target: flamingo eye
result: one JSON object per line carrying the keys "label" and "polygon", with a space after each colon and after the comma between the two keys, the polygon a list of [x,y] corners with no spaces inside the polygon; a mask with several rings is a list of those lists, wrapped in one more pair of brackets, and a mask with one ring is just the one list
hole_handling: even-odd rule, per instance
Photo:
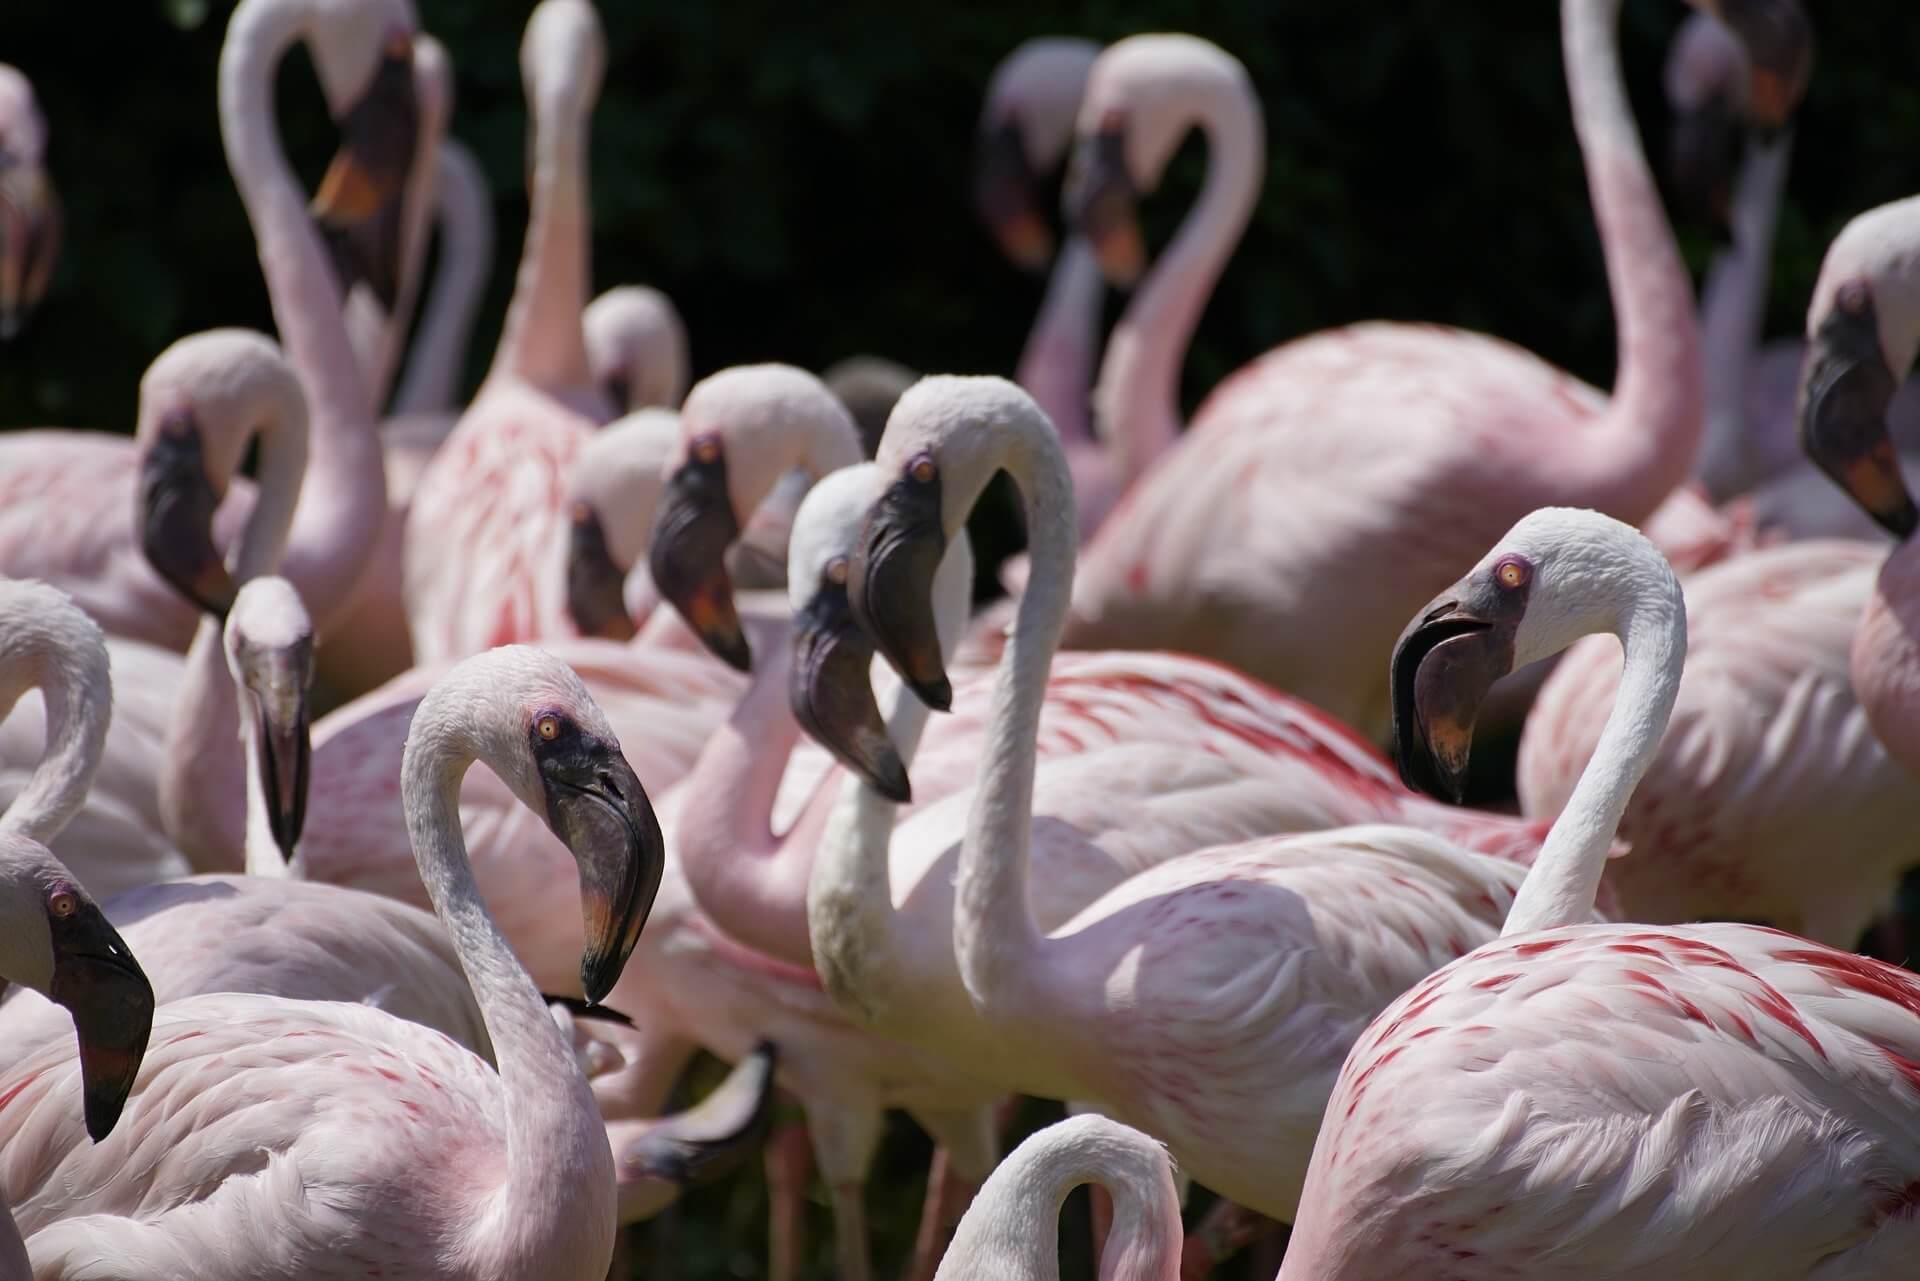
{"label": "flamingo eye", "polygon": [[824,570],[824,577],[829,583],[839,586],[843,586],[847,583],[849,575],[849,566],[848,557],[840,556],[834,558],[827,563]]}
{"label": "flamingo eye", "polygon": [[558,718],[551,714],[544,714],[537,719],[535,725],[536,731],[544,741],[553,741],[558,737],[560,730],[560,724]]}
{"label": "flamingo eye", "polygon": [[71,917],[79,909],[80,903],[78,895],[70,889],[60,888],[52,892],[48,900],[48,910],[53,917],[63,919]]}
{"label": "flamingo eye", "polygon": [[925,484],[932,482],[937,473],[937,466],[931,454],[923,452],[910,460],[907,469],[908,474],[916,483]]}
{"label": "flamingo eye", "polygon": [[717,436],[709,433],[698,436],[691,443],[690,452],[696,461],[704,465],[710,465],[717,460],[721,452],[721,444]]}
{"label": "flamingo eye", "polygon": [[1495,577],[1500,586],[1508,590],[1520,588],[1528,581],[1530,569],[1526,562],[1516,559],[1510,559],[1500,563],[1495,570]]}

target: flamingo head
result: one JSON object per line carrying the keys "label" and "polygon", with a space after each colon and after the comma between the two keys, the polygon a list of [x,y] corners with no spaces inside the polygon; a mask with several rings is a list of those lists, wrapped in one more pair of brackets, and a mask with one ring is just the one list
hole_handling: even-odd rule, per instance
{"label": "flamingo head", "polygon": [[681,440],[665,467],[665,485],[648,553],[655,586],[715,655],[742,672],[751,669],[751,654],[734,601],[733,582],[724,559],[747,522],[785,474],[799,468],[815,479],[861,459],[860,435],[845,407],[815,376],[791,366],[770,364],[730,368],[705,378],[690,391],[680,415]]}
{"label": "flamingo head", "polygon": [[78,1040],[85,1124],[90,1137],[99,1142],[113,1129],[130,1093],[147,1044],[154,1007],[153,989],[129,949],[94,901],[51,852],[31,838],[0,834],[0,961],[7,977],[44,994],[72,1014]]}
{"label": "flamingo head", "polygon": [[1751,76],[1748,58],[1737,37],[1722,23],[1704,12],[1691,15],[1672,42],[1665,72],[1666,93],[1673,112],[1668,166],[1678,198],[1685,207],[1723,232],[1730,227],[1732,194],[1742,149]]}
{"label": "flamingo head", "polygon": [[878,472],[874,464],[865,463],[833,473],[814,487],[796,513],[789,550],[788,583],[793,619],[793,663],[790,676],[790,701],[797,723],[882,796],[902,804],[912,800],[909,777],[875,701],[870,675],[876,647],[854,618],[848,598],[849,568]]}
{"label": "flamingo head", "polygon": [[1016,265],[1033,272],[1044,270],[1054,253],[1054,236],[1042,209],[1046,175],[1058,165],[1070,141],[1076,112],[1100,46],[1087,39],[1044,37],[1026,41],[1004,59],[991,79],[978,133],[973,193],[976,211],[1004,253]]}
{"label": "flamingo head", "polygon": [[1255,97],[1242,63],[1211,43],[1193,36],[1160,34],[1130,37],[1107,48],[1095,62],[1080,109],[1075,148],[1070,160],[1062,204],[1068,224],[1087,237],[1107,279],[1117,287],[1129,287],[1138,281],[1146,266],[1146,249],[1138,218],[1138,200],[1155,190],[1177,147],[1198,122],[1215,115],[1241,117]]}
{"label": "flamingo head", "polygon": [[[343,294],[356,283],[365,282],[385,309],[396,306],[402,271],[403,198],[420,140],[420,112],[414,65],[414,36],[409,24],[397,20],[388,27],[375,63],[355,89],[328,94],[341,135],[340,145],[312,200],[310,213],[329,251]],[[325,46],[329,28],[316,29],[316,47]],[[323,71],[333,61],[324,55],[315,59]]]}
{"label": "flamingo head", "polygon": [[1876,208],[1853,219],[1828,248],[1807,315],[1808,346],[1797,399],[1798,426],[1804,452],[1872,517],[1899,538],[1907,538],[1920,524],[1920,514],[1902,476],[1886,416],[1900,380],[1920,351],[1920,271],[1913,266],[1920,255],[1920,198],[1909,198]]}
{"label": "flamingo head", "polygon": [[1811,26],[1798,0],[1692,0],[1695,7],[1719,19],[1741,40],[1749,63],[1748,116],[1763,132],[1784,128],[1807,91],[1813,63],[1814,45]]}
{"label": "flamingo head", "polygon": [[760,1150],[773,1115],[778,1050],[771,1041],[762,1041],[732,1069],[726,1078],[695,1106],[647,1125],[636,1139],[620,1148],[616,1176],[622,1185],[663,1182],[682,1188],[710,1183],[735,1170]]}
{"label": "flamingo head", "polygon": [[679,415],[667,409],[641,409],[604,427],[585,443],[569,482],[570,526],[567,560],[567,609],[580,634],[619,641],[631,639],[637,629],[627,607],[627,579],[642,555],[661,500],[663,467],[675,449],[679,433]]}
{"label": "flamingo head", "polygon": [[596,297],[583,312],[582,325],[591,373],[620,413],[656,406],[677,408],[685,393],[690,375],[685,327],[673,303],[660,291],[642,286],[618,286]]}
{"label": "flamingo head", "polygon": [[225,622],[224,639],[226,655],[248,724],[266,805],[269,829],[283,857],[291,861],[302,832],[310,775],[310,694],[314,676],[314,633],[311,620],[292,584],[276,576],[263,576],[247,582],[238,592]]}
{"label": "flamingo head", "polygon": [[1684,655],[1684,601],[1669,563],[1639,530],[1600,513],[1584,509],[1541,508],[1522,518],[1471,571],[1428,603],[1401,635],[1391,655],[1390,686],[1395,754],[1403,781],[1417,790],[1461,800],[1476,717],[1493,683],[1516,669],[1561,651],[1585,634],[1604,631],[1624,636],[1631,626],[1678,627],[1677,649]]}

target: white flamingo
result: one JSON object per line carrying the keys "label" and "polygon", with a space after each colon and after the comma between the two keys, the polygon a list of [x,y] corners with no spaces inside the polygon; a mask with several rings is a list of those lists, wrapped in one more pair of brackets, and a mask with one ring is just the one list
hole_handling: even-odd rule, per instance
{"label": "white flamingo", "polygon": [[1417,1275],[1777,1281],[1905,1276],[1920,1245],[1920,981],[1902,970],[1759,926],[1584,925],[1614,827],[1656,751],[1678,692],[1687,643],[1684,601],[1671,571],[1651,545],[1627,527],[1591,512],[1545,509],[1523,519],[1464,577],[1415,616],[1395,654],[1397,737],[1408,776],[1443,787],[1463,769],[1479,694],[1501,673],[1597,631],[1616,634],[1627,657],[1612,716],[1593,759],[1518,897],[1501,937],[1433,975],[1376,1018],[1347,1060],[1317,1145],[1281,1281]]}
{"label": "white flamingo", "polygon": [[470,659],[449,673],[422,704],[410,728],[402,784],[420,869],[478,1000],[500,1071],[438,1033],[367,1007],[246,995],[198,996],[163,1007],[121,1125],[105,1144],[86,1146],[77,1127],[51,1117],[76,1088],[72,1052],[47,1047],[10,1066],[4,1077],[13,1102],[0,1116],[0,1176],[41,1277],[189,1275],[215,1280],[387,1270],[417,1278],[601,1280],[611,1255],[615,1218],[613,1163],[593,1098],[568,1045],[489,914],[466,862],[458,815],[459,780],[473,760],[484,760],[529,807],[545,815],[579,860],[587,940],[579,977],[590,999],[604,998],[620,974],[654,895],[663,851],[651,810],[606,721],[572,672],[540,652],[511,646]]}

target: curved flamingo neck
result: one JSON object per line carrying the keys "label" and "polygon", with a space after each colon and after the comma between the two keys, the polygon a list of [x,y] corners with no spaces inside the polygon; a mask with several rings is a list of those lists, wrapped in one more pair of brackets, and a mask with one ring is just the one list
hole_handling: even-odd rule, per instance
{"label": "curved flamingo neck", "polygon": [[1027,896],[1038,732],[1052,660],[1068,617],[1077,548],[1076,516],[1070,476],[1056,436],[1040,421],[1017,420],[1007,424],[1005,452],[997,465],[1011,474],[1023,497],[1029,534],[1030,576],[1013,619],[995,677],[981,756],[982,765],[970,808],[957,871],[954,928],[955,951],[964,984],[977,1005],[1026,990],[1035,980],[1043,936],[1033,920]]}
{"label": "curved flamingo neck", "polygon": [[287,544],[282,573],[295,584],[322,632],[335,620],[356,582],[378,533],[386,505],[385,477],[370,394],[344,323],[341,290],[307,212],[305,198],[276,138],[271,74],[308,19],[307,6],[294,0],[255,0],[236,9],[221,55],[219,96],[222,137],[231,170],[251,223],[282,344],[300,373],[309,403],[310,446],[306,478]]}
{"label": "curved flamingo neck", "polygon": [[554,1188],[573,1189],[561,1202],[575,1230],[561,1235],[570,1242],[598,1219],[612,1226],[612,1171],[605,1133],[591,1092],[535,985],[514,954],[479,892],[461,830],[458,805],[461,779],[477,756],[463,700],[484,707],[485,691],[453,690],[445,679],[415,713],[402,766],[401,792],[409,835],[423,885],[450,938],[477,1003],[494,1052],[500,1080],[499,1100],[506,1145],[504,1168],[489,1174],[500,1182],[480,1193],[491,1204],[473,1219],[473,1232],[462,1247],[505,1264],[497,1275],[573,1275],[550,1256],[557,1233]]}
{"label": "curved flamingo neck", "polygon": [[1085,238],[1077,235],[1066,239],[1054,264],[1044,298],[1017,366],[1016,380],[1049,416],[1064,441],[1085,442],[1093,440],[1088,401],[1093,374],[1104,285],[1098,262]]}
{"label": "curved flamingo neck", "polygon": [[[1690,285],[1639,139],[1620,70],[1616,31],[1621,0],[1562,0],[1563,53],[1574,122],[1584,160],[1616,318],[1617,368],[1612,398],[1584,465],[1586,501],[1631,520],[1642,520],[1691,469],[1703,427],[1704,407],[1699,334]],[[1605,480],[1594,486],[1594,462]]]}
{"label": "curved flamingo neck", "polygon": [[1753,446],[1746,411],[1746,386],[1765,315],[1774,233],[1791,151],[1790,133],[1770,143],[1749,143],[1732,202],[1732,244],[1715,255],[1700,299],[1700,329],[1704,365],[1705,427],[1696,474],[1716,498],[1730,497],[1754,477]]}
{"label": "curved flamingo neck", "polygon": [[248,767],[239,735],[237,692],[226,664],[220,619],[203,613],[190,646],[165,737],[166,756],[158,779],[160,811],[168,839],[180,850],[196,873],[233,872],[245,867],[249,797],[237,783]]}
{"label": "curved flamingo neck", "polygon": [[772,830],[772,815],[779,787],[800,733],[788,700],[792,650],[784,632],[774,644],[758,649],[751,682],[727,721],[712,733],[685,781],[676,833],[682,871],[701,909],[726,933],[747,946],[802,966],[812,963],[804,913],[794,910],[803,901],[812,853],[791,837],[782,841]]}
{"label": "curved flamingo neck", "polygon": [[[65,828],[84,803],[104,750],[111,714],[109,662],[103,639],[95,628],[89,633],[61,627],[58,615],[45,607],[32,611],[45,617],[7,619],[8,625],[0,634],[0,669],[11,692],[0,705],[0,720],[4,718],[18,692],[36,686],[42,691],[47,749],[23,789],[0,818],[0,832],[25,836],[46,845]],[[52,590],[33,584],[32,591],[53,596]],[[79,611],[62,597],[65,609],[77,615]]]}
{"label": "curved flamingo neck", "polygon": [[[554,96],[543,103],[541,93],[532,94],[535,162],[530,177],[530,213],[523,253],[503,331],[488,377],[517,377],[555,395],[587,385],[592,381],[581,320],[590,290],[590,241],[587,160],[589,105]],[[567,68],[557,68],[540,82],[565,79]]]}
{"label": "curved flamingo neck", "polygon": [[1179,1276],[1182,1238],[1178,1203],[1165,1151],[1148,1138],[1097,1116],[1075,1118],[1035,1135],[1009,1155],[993,1173],[961,1221],[935,1281],[1058,1281],[1059,1217],[1068,1194],[1084,1184],[1100,1186],[1112,1197],[1113,1217],[1097,1272],[1101,1281],[1172,1281]]}
{"label": "curved flamingo neck", "polygon": [[492,256],[492,231],[485,180],[472,153],[459,143],[444,138],[439,145],[437,204],[440,260],[427,297],[419,332],[408,358],[394,404],[395,414],[442,412],[454,409],[463,366]]}
{"label": "curved flamingo neck", "polygon": [[1624,663],[1613,706],[1590,759],[1523,882],[1501,934],[1505,936],[1590,921],[1612,840],[1633,791],[1656,755],[1679,690],[1687,643],[1685,608],[1678,584],[1664,561],[1648,545],[1644,560],[1628,569],[1587,585],[1593,600],[1615,602],[1613,617],[1591,631],[1611,631],[1621,639]]}
{"label": "curved flamingo neck", "polygon": [[1122,487],[1129,486],[1180,434],[1179,376],[1197,324],[1214,287],[1251,216],[1264,174],[1264,127],[1259,105],[1249,88],[1203,98],[1197,123],[1208,139],[1209,172],[1197,202],[1112,331],[1093,396],[1095,424],[1113,452]]}

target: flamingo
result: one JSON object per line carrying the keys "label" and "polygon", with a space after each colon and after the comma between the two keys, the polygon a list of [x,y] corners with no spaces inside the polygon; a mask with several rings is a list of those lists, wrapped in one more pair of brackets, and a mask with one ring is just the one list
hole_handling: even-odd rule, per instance
{"label": "flamingo", "polygon": [[1058,1217],[1068,1194],[1076,1187],[1090,1183],[1107,1191],[1115,1202],[1114,1224],[1099,1262],[1099,1275],[1111,1281],[1173,1281],[1180,1276],[1181,1240],[1179,1203],[1166,1150],[1140,1132],[1097,1115],[1082,1115],[1060,1122],[1029,1137],[996,1168],[962,1220],[934,1281],[1051,1281],[1058,1276]]}
{"label": "flamingo", "polygon": [[396,486],[393,446],[405,444],[404,425],[416,416],[454,413],[471,333],[492,265],[494,233],[490,191],[476,155],[464,144],[448,136],[440,141],[435,157],[435,226],[438,237],[439,267],[426,297],[417,338],[409,351],[392,404],[392,416],[381,425],[389,444],[388,463],[390,487]]}
{"label": "flamingo", "polygon": [[594,428],[613,415],[591,377],[581,321],[589,287],[586,131],[604,66],[604,43],[597,13],[585,0],[543,0],[528,20],[520,61],[532,112],[531,212],[521,266],[501,341],[480,392],[418,479],[404,539],[404,591],[415,660],[424,664],[448,661],[503,642],[569,634],[563,606],[563,585],[546,567],[561,555],[568,535],[563,489],[579,450]]}
{"label": "flamingo", "polygon": [[0,62],[0,342],[15,337],[46,292],[60,247],[61,219],[58,197],[43,165],[48,130],[29,80],[16,68]]}
{"label": "flamingo", "polygon": [[[950,696],[938,653],[921,642],[927,570],[991,477],[1004,468],[1026,498],[1034,570],[998,671],[974,789],[918,814],[887,842],[891,802],[869,787],[842,793],[816,861],[808,902],[814,957],[828,991],[852,1014],[1006,1088],[1058,1098],[1091,1099],[1165,1141],[1194,1177],[1260,1214],[1289,1217],[1319,1119],[1346,1048],[1372,1015],[1438,964],[1493,936],[1524,870],[1516,860],[1485,857],[1419,828],[1377,824],[1274,837],[1276,802],[1259,767],[1267,754],[1210,756],[1174,742],[1125,743],[1036,770],[1035,738],[1049,666],[1070,592],[1075,523],[1068,474],[1054,432],[1028,396],[1000,378],[927,378],[907,394],[890,423],[876,465],[884,482],[845,572],[852,613],[924,702],[940,707]],[[1073,884],[1069,871],[1094,895],[1055,929],[1041,918],[1045,899]],[[936,869],[911,881],[895,878],[889,867]],[[1046,858],[1029,877],[1029,854]]]}
{"label": "flamingo", "polygon": [[[424,1278],[600,1280],[612,1255],[615,1171],[602,1124],[571,1050],[487,910],[465,858],[457,811],[460,775],[481,758],[563,837],[579,862],[587,938],[579,980],[591,1000],[605,997],[628,960],[659,879],[662,841],[650,807],[607,722],[572,672],[541,652],[509,646],[465,661],[439,682],[411,724],[402,785],[421,870],[481,1009],[500,1071],[438,1033],[367,1007],[236,994],[199,996],[162,1006],[122,1124],[105,1143],[84,1147],[77,1127],[49,1122],[74,1085],[72,1051],[44,1046],[5,1072],[13,1103],[0,1117],[0,1175],[40,1277],[192,1274],[210,1279],[318,1275],[345,1265]],[[261,1181],[263,1152],[280,1176]]]}
{"label": "flamingo", "polygon": [[860,431],[864,457],[871,458],[883,431],[886,419],[899,397],[919,375],[899,363],[879,356],[856,355],[837,362],[822,372],[821,379],[827,387],[847,408]]}
{"label": "flamingo", "polygon": [[[204,992],[251,992],[296,999],[363,1001],[442,1032],[481,1055],[490,1053],[480,1015],[446,934],[433,915],[393,899],[289,878],[285,859],[295,862],[305,802],[306,700],[313,673],[312,624],[289,583],[262,576],[243,585],[227,618],[222,649],[242,711],[224,727],[244,753],[213,743],[180,745],[216,757],[226,769],[225,786],[246,782],[246,875],[192,877],[123,890],[102,905],[142,962],[161,1004]],[[17,995],[0,1006],[0,1031],[12,1045],[39,1044],[54,1012],[46,1003]],[[74,791],[85,792],[85,777],[69,774]],[[81,798],[74,794],[59,809],[76,809]]]}
{"label": "flamingo", "polygon": [[[1366,323],[1296,340],[1258,359],[1215,389],[1177,444],[1177,368],[1208,292],[1249,217],[1259,185],[1264,133],[1257,101],[1237,60],[1193,37],[1139,36],[1108,47],[1095,67],[1079,117],[1080,141],[1065,200],[1112,280],[1137,276],[1143,251],[1132,209],[1191,126],[1209,137],[1210,175],[1195,208],[1112,332],[1094,397],[1096,420],[1131,447],[1169,451],[1129,492],[1089,546],[1077,582],[1068,646],[1178,648],[1218,658],[1313,701],[1376,738],[1387,725],[1383,658],[1405,613],[1521,512],[1544,501],[1586,501],[1640,521],[1683,479],[1697,445],[1702,415],[1697,331],[1684,272],[1635,131],[1618,68],[1611,0],[1566,9],[1566,65],[1573,111],[1606,254],[1619,333],[1619,368],[1612,400],[1518,348],[1483,336],[1431,326]],[[1369,590],[1349,591],[1346,568],[1369,565]],[[1771,99],[1786,49],[1766,59]],[[1554,449],[1535,448],[1544,430],[1558,438]],[[1298,628],[1299,617],[1322,619],[1327,627]]]}
{"label": "flamingo", "polygon": [[1407,777],[1425,787],[1452,787],[1465,764],[1478,696],[1498,674],[1596,631],[1617,635],[1627,660],[1603,744],[1524,884],[1500,937],[1439,971],[1378,1016],[1347,1059],[1318,1143],[1280,1281],[1414,1275],[1773,1279],[1902,1276],[1920,1239],[1912,1204],[1920,1178],[1920,983],[1905,971],[1768,928],[1742,925],[1585,925],[1613,827],[1653,759],[1680,689],[1688,635],[1680,586],[1655,549],[1628,527],[1593,512],[1547,508],[1522,519],[1472,570],[1415,616],[1394,656],[1396,740]]}

